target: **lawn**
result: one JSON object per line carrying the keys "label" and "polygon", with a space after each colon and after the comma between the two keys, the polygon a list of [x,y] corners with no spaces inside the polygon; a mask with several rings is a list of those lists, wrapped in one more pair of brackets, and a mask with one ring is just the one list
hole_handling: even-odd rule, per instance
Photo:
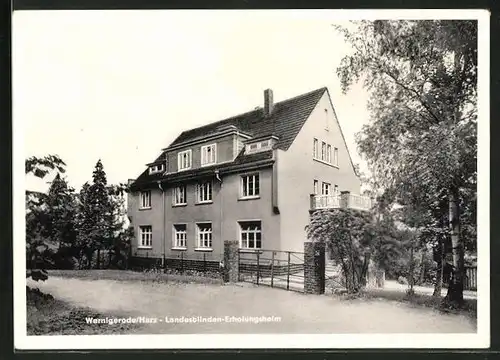
{"label": "lawn", "polygon": [[56,299],[49,294],[45,294],[36,289],[31,289],[27,288],[27,335],[72,335],[113,334],[130,333],[138,330],[141,326],[137,324],[119,324],[112,326],[105,324],[88,324],[86,318],[101,318],[104,316],[93,309],[86,307],[81,307]]}
{"label": "lawn", "polygon": [[[445,314],[432,308],[416,307],[402,301],[391,301],[377,297],[348,300],[330,295],[308,295],[262,286],[258,287],[250,284],[218,284],[205,280],[189,281],[181,276],[162,278],[158,281],[148,281],[147,274],[127,272],[87,271],[77,272],[51,273],[49,279],[41,284],[28,280],[29,287],[38,287],[42,292],[50,294],[72,307],[88,309],[102,316],[141,316],[159,319],[157,323],[121,329],[116,327],[116,333],[144,334],[221,333],[470,333],[476,332],[476,320],[462,314]],[[170,323],[165,318],[180,317],[223,318],[227,316],[242,319],[248,317],[273,316],[280,321],[259,323],[244,321],[236,322]],[[108,325],[108,331],[113,331],[114,327]]]}

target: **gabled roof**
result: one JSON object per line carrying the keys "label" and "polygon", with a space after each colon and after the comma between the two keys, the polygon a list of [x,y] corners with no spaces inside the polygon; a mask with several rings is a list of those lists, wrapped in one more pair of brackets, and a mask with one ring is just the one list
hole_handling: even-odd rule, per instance
{"label": "gabled roof", "polygon": [[276,147],[283,150],[287,150],[297,135],[319,100],[327,89],[325,87],[276,103],[270,116],[265,116],[262,108],[257,109],[229,118],[189,130],[182,132],[168,147],[172,147],[199,137],[217,133],[221,127],[225,126],[234,125],[240,130],[252,135],[252,137],[260,137],[274,135],[279,137]]}
{"label": "gabled roof", "polygon": [[[318,89],[274,104],[273,110],[269,116],[265,116],[262,108],[257,109],[232,117],[182,132],[161,154],[153,163],[166,160],[166,153],[170,148],[206,135],[216,134],[229,126],[235,126],[238,130],[256,138],[271,136],[277,136],[278,140],[274,147],[286,151],[290,146],[320,99],[327,90],[326,86]],[[243,149],[232,163],[215,166],[219,169],[228,168],[240,165],[249,164],[259,161],[272,161],[272,151],[267,151],[260,154],[245,155]],[[134,187],[140,185],[154,182],[161,179],[174,181],[189,174],[185,172],[166,175],[162,173],[150,174],[147,168],[136,180],[133,184]],[[189,172],[197,173],[203,169],[194,169]]]}

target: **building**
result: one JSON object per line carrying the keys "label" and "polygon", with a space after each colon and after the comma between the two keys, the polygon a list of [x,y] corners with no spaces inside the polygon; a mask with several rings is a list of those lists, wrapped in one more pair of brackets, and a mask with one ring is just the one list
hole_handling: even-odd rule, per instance
{"label": "building", "polygon": [[352,205],[366,206],[366,199],[357,195],[360,191],[360,180],[356,174],[338,121],[327,88],[322,88],[274,104],[272,90],[265,90],[263,107],[223,120],[183,132],[157,157],[137,179],[130,181],[130,191],[128,197],[128,215],[136,233],[136,240],[132,247],[133,257],[162,259],[187,258],[218,260],[223,252],[223,240],[238,240],[241,248],[250,252],[259,249],[302,251],[311,208],[339,206],[340,192],[344,192]]}

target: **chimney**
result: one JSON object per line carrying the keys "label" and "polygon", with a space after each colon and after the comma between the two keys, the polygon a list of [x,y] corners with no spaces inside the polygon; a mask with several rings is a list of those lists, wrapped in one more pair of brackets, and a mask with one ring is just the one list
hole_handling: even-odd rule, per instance
{"label": "chimney", "polygon": [[273,93],[271,89],[266,89],[264,92],[264,115],[267,116],[271,115],[274,106],[273,99]]}

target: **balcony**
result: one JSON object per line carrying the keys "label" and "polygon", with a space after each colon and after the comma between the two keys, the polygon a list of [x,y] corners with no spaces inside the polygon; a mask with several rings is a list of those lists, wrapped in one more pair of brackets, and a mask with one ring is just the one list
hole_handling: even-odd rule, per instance
{"label": "balcony", "polygon": [[344,191],[339,194],[329,195],[310,195],[311,206],[311,210],[325,209],[346,208],[354,209],[364,211],[370,211],[373,205],[373,201],[370,197],[353,194],[347,191]]}

